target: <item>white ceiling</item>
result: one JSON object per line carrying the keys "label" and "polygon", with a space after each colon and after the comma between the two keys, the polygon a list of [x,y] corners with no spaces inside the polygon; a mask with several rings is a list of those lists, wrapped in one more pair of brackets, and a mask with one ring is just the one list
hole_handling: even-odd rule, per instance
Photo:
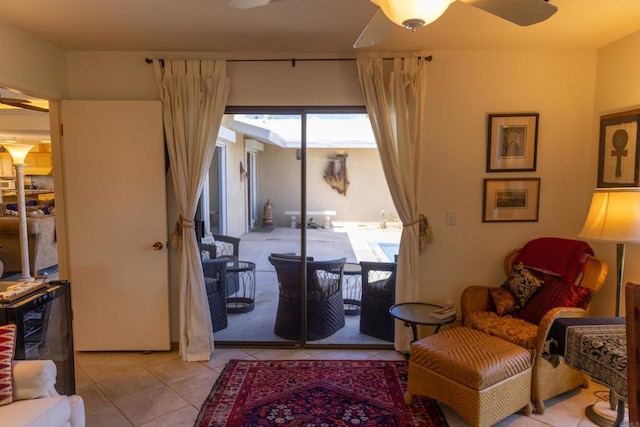
{"label": "white ceiling", "polygon": [[[339,54],[354,55],[353,43],[378,8],[368,0],[286,0],[253,9],[236,9],[228,7],[226,0],[0,0],[0,19],[39,36],[64,50],[73,51],[205,51],[229,53],[229,57],[250,54]],[[414,33],[395,27],[387,42],[372,49],[381,51],[422,50],[430,51],[447,50],[598,48],[640,29],[640,0],[551,0],[558,8],[558,12],[547,21],[528,27],[520,27],[459,1],[453,4],[438,21]]]}
{"label": "white ceiling", "polygon": [[[367,0],[285,0],[262,7],[241,10],[229,7],[225,0],[0,0],[0,20],[30,32],[66,51],[140,51],[159,54],[166,52],[217,52],[229,57],[290,57],[329,56],[352,57],[362,51],[351,48],[360,33],[377,10],[377,6]],[[415,33],[396,26],[392,31],[386,42],[367,50],[387,52],[415,50],[423,52],[451,50],[552,49],[592,49],[604,46],[640,29],[640,0],[549,0],[558,7],[558,12],[545,22],[522,28],[460,1],[453,3],[440,19]],[[0,137],[16,136],[20,129],[3,130],[0,125]],[[36,117],[42,114],[22,110],[21,114]],[[42,129],[29,138],[41,139]],[[3,89],[0,96],[15,96]]]}

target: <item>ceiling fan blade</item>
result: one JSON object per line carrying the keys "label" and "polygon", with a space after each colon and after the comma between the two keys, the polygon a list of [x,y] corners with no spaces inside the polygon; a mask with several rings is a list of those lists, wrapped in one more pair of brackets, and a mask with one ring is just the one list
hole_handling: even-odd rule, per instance
{"label": "ceiling fan blade", "polygon": [[283,0],[229,0],[228,5],[231,7],[241,9],[245,9],[258,7],[268,5],[268,4],[277,2]]}
{"label": "ceiling fan blade", "polygon": [[29,101],[25,99],[16,98],[6,97],[1,97],[0,95],[0,102],[4,102],[4,101],[8,102],[21,103],[28,103]]}
{"label": "ceiling fan blade", "polygon": [[387,18],[380,8],[372,18],[359,36],[353,46],[355,48],[361,48],[373,46],[383,42],[395,24]]}
{"label": "ceiling fan blade", "polygon": [[[0,98],[0,103],[3,104],[19,108],[27,109],[35,111],[44,112],[49,112],[49,109],[44,108],[29,104],[28,101],[22,100],[18,100],[10,98]],[[17,101],[25,101],[23,102],[15,102]]]}
{"label": "ceiling fan blade", "polygon": [[557,11],[557,7],[544,0],[461,0],[463,2],[476,7],[521,26],[528,26],[545,20],[552,16]]}

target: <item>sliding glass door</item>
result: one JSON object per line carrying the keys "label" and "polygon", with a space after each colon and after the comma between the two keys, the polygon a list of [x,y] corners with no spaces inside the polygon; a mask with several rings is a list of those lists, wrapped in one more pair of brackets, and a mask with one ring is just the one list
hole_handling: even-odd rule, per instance
{"label": "sliding glass door", "polygon": [[[392,261],[397,250],[401,228],[396,224],[394,212],[367,117],[363,109],[273,108],[229,109],[223,121],[219,143],[225,147],[226,176],[215,181],[226,181],[226,228],[210,235],[220,250],[212,258],[231,252],[226,272],[227,325],[214,332],[217,345],[314,346],[392,345],[391,343],[359,332],[361,288],[359,261]],[[225,236],[239,239],[237,252],[223,250]],[[215,172],[224,169],[217,165]]]}

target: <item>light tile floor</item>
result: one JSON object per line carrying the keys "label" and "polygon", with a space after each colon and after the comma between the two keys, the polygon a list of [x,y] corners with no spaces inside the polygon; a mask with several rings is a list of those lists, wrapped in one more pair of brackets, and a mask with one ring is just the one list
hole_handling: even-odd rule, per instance
{"label": "light tile floor", "polygon": [[[193,426],[200,408],[226,363],[231,359],[252,359],[263,360],[286,359],[370,359],[389,360],[402,359],[403,355],[392,350],[339,350],[333,349],[315,350],[251,349],[217,348],[208,362],[182,362],[177,352],[157,352],[148,354],[129,352],[80,352],[76,354],[76,377],[77,393],[84,398],[87,416],[87,427],[168,426]],[[602,386],[592,385],[586,389],[579,389],[547,401],[545,414],[513,415],[500,422],[498,426],[554,426],[559,427],[582,426],[596,426],[583,415],[585,407],[599,400],[596,395],[604,394]],[[447,407],[442,408],[451,427],[464,426],[463,420]]]}

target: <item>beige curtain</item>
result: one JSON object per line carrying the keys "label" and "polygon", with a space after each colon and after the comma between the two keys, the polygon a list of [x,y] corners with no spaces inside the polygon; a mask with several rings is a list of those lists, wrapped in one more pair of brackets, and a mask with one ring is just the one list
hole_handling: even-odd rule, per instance
{"label": "beige curtain", "polygon": [[[424,142],[423,122],[426,94],[426,61],[421,58],[396,58],[391,61],[380,58],[362,58],[357,60],[358,74],[366,106],[378,147],[385,175],[395,207],[403,224],[397,269],[396,290],[396,303],[422,300],[418,260],[420,250],[425,249],[431,235],[426,216],[422,215],[417,205],[419,163],[421,146]],[[408,351],[411,335],[409,328],[402,327],[401,322],[396,322],[394,347],[400,351]]]}
{"label": "beige curtain", "polygon": [[189,60],[164,61],[164,66],[155,59],[153,65],[157,85],[163,105],[163,120],[171,170],[180,217],[171,243],[180,250],[179,312],[180,320],[179,351],[184,361],[208,361],[214,346],[212,327],[194,224],[194,219],[198,201],[206,174],[215,152],[215,144],[228,97],[230,82],[226,75],[226,61],[205,61]]}

